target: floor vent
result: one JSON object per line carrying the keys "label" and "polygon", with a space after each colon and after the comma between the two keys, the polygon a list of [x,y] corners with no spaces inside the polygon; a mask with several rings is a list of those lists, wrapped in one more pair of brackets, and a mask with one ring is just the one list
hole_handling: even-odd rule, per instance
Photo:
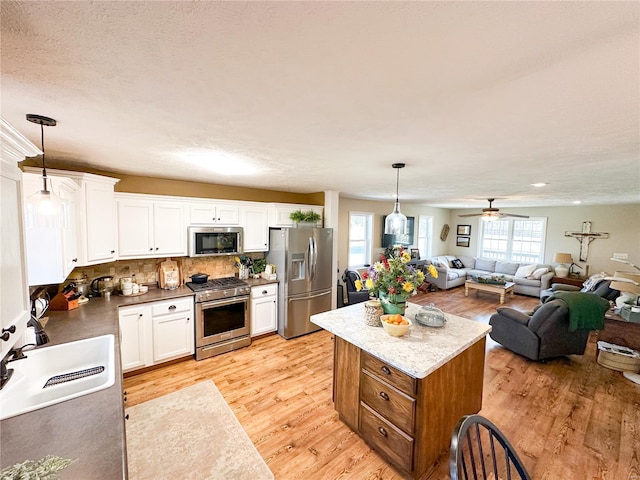
{"label": "floor vent", "polygon": [[43,388],[45,388],[56,385],[68,382],[82,378],[99,374],[105,370],[105,366],[99,366],[79,371],[55,376],[50,378],[46,383]]}

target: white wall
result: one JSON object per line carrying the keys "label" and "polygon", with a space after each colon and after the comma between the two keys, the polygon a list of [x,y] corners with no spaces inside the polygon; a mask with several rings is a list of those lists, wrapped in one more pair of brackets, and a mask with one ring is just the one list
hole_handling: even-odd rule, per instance
{"label": "white wall", "polygon": [[[574,262],[582,267],[589,266],[589,274],[603,272],[612,273],[616,270],[626,270],[632,268],[609,260],[614,253],[625,253],[629,255],[628,260],[635,264],[640,264],[640,204],[625,205],[549,207],[525,208],[503,208],[507,212],[538,217],[547,217],[547,230],[545,256],[545,263],[552,263],[555,252],[569,253],[573,256]],[[466,255],[477,256],[478,243],[479,221],[478,217],[462,218],[458,217],[459,213],[477,213],[478,209],[451,210],[451,231],[448,245],[451,255]],[[609,239],[595,239],[590,244],[586,263],[579,261],[580,242],[572,237],[565,237],[565,232],[581,231],[583,221],[591,221],[593,232],[609,233]],[[459,223],[472,225],[470,248],[456,247],[456,227]]]}

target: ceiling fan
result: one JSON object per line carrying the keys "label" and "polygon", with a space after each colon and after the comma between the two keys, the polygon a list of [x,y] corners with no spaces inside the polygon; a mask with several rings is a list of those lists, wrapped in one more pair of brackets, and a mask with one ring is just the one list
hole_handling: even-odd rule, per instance
{"label": "ceiling fan", "polygon": [[482,213],[469,214],[457,215],[460,217],[467,217],[480,216],[488,220],[494,220],[505,217],[529,218],[529,216],[525,215],[512,214],[506,213],[499,213],[499,209],[492,207],[492,202],[496,199],[491,198],[487,199],[489,203],[489,207],[482,210]]}

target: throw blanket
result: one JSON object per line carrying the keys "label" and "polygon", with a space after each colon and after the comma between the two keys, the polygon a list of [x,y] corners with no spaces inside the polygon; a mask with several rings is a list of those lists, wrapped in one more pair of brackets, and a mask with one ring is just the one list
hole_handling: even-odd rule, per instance
{"label": "throw blanket", "polygon": [[555,299],[563,301],[567,306],[569,310],[570,331],[574,331],[578,329],[601,330],[604,326],[604,315],[609,308],[609,302],[598,295],[588,293],[578,292],[556,291],[546,302]]}

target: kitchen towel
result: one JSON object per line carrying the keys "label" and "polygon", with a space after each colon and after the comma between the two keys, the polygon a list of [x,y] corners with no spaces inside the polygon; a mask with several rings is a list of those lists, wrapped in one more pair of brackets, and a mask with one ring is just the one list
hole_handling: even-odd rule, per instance
{"label": "kitchen towel", "polygon": [[126,422],[128,469],[130,480],[196,479],[201,480],[227,479],[242,480],[274,480],[273,475],[213,382],[206,381],[126,409],[129,418]]}

